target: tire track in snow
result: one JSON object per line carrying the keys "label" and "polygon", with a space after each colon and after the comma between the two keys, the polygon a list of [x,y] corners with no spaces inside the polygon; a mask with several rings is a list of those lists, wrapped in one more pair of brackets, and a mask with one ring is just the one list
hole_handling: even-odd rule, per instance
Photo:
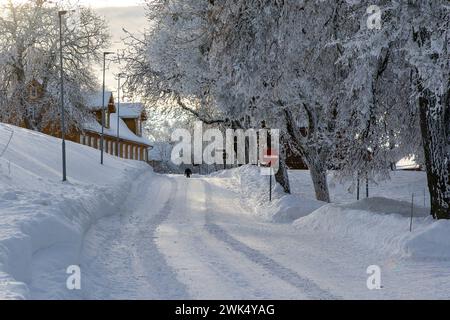
{"label": "tire track in snow", "polygon": [[175,201],[175,195],[178,191],[174,181],[169,178],[170,188],[169,192],[170,196],[158,213],[152,216],[149,220],[144,222],[144,223],[150,227],[149,233],[151,246],[142,248],[148,257],[147,258],[150,262],[151,269],[147,272],[150,278],[156,280],[152,282],[159,283],[156,287],[158,297],[168,299],[189,299],[186,286],[176,278],[176,273],[168,264],[164,255],[160,251],[156,242],[158,229],[168,218],[172,211]]}
{"label": "tire track in snow", "polygon": [[[219,248],[214,248],[214,251],[211,247],[211,243],[200,234],[192,238],[195,248],[199,248],[199,256],[204,264],[210,266],[210,269],[220,278],[221,278],[230,285],[234,286],[238,291],[251,292],[252,299],[263,299],[266,293],[258,287],[251,283],[252,282],[234,268],[230,268],[230,265],[224,263],[223,258],[218,252]],[[204,209],[207,210],[207,196],[205,195],[204,203],[205,207]],[[187,190],[188,183],[184,181],[183,189]],[[208,215],[206,211],[205,216],[205,220]],[[204,186],[203,182],[200,183]],[[204,236],[203,229],[202,231]]]}
{"label": "tire track in snow", "polygon": [[[278,278],[269,277],[270,279],[264,278],[267,273],[265,269],[246,259],[241,253],[231,249],[227,244],[215,238],[205,229],[206,207],[206,199],[204,185],[201,179],[189,179],[178,177],[173,179],[178,183],[175,205],[172,213],[161,229],[159,243],[161,251],[165,253],[168,258],[169,263],[178,273],[180,281],[186,284],[192,297],[196,299],[215,299],[236,300],[251,299],[255,300],[275,297],[288,298],[295,295],[297,288],[291,286],[286,290],[293,295],[282,293],[274,295],[273,286],[283,285],[283,281]],[[245,264],[235,262],[245,258]]]}
{"label": "tire track in snow", "polygon": [[[83,294],[85,299],[185,299],[189,297],[184,285],[177,280],[177,275],[167,263],[165,258],[157,246],[156,237],[158,228],[167,218],[172,210],[174,189],[174,183],[172,179],[155,175],[147,175],[136,181],[121,209],[122,214],[101,219],[90,230],[84,244],[82,265],[86,273],[83,279]],[[144,194],[145,200],[141,201]]]}
{"label": "tire track in snow", "polygon": [[[211,214],[207,214],[205,227],[207,231],[217,239],[223,242],[235,250],[241,253],[251,261],[265,268],[270,274],[298,288],[313,299],[335,300],[339,298],[321,288],[313,281],[307,278],[301,276],[296,272],[283,266],[274,260],[268,257],[261,252],[248,246],[242,242],[236,239],[232,236],[224,229],[218,225],[212,222]],[[212,192],[210,184],[204,180],[206,197],[206,211],[211,213],[213,209],[211,208],[212,199]]]}
{"label": "tire track in snow", "polygon": [[[230,285],[234,286],[235,291],[250,292],[252,299],[264,299],[266,293],[257,286],[256,286],[247,279],[244,275],[240,273],[236,270],[231,269],[221,261],[222,257],[216,253],[210,250],[204,240],[195,239],[199,243],[198,247],[202,246],[205,251],[200,254],[202,260],[204,264],[210,266],[210,268],[217,276],[221,278]],[[242,296],[241,299],[249,298],[248,297]]]}

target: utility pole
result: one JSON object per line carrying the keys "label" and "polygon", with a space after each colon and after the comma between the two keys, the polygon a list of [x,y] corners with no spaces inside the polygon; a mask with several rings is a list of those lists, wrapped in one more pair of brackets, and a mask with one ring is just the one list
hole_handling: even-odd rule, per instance
{"label": "utility pole", "polygon": [[100,143],[101,155],[101,165],[105,164],[104,163],[104,137],[105,117],[105,86],[106,60],[106,56],[114,53],[112,52],[104,52],[103,55],[103,82],[102,109],[102,120],[101,139]]}
{"label": "utility pole", "polygon": [[60,45],[60,86],[61,94],[60,92],[61,106],[61,126],[62,148],[62,170],[63,182],[67,181],[66,157],[65,129],[65,118],[64,95],[64,82],[63,59],[63,41],[62,20],[63,16],[69,12],[67,11],[58,11],[59,21]]}
{"label": "utility pole", "polygon": [[411,207],[411,211],[410,226],[410,232],[412,232],[413,223],[414,211],[414,192],[412,195]]}
{"label": "utility pole", "polygon": [[117,89],[118,94],[117,111],[117,139],[116,154],[118,158],[120,155],[120,89],[121,87],[120,82],[122,77],[126,74],[120,73],[118,75],[118,91]]}

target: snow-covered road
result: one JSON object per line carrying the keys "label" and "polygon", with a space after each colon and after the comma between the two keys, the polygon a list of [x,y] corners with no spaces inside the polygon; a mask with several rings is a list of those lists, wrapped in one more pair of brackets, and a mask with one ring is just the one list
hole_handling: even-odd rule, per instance
{"label": "snow-covered road", "polygon": [[[403,298],[427,298],[425,287],[443,298],[449,294],[447,282],[426,275],[430,271],[448,275],[448,263],[433,264],[396,261],[342,238],[331,235],[300,232],[291,224],[279,224],[261,221],[249,212],[245,199],[226,185],[232,183],[226,178],[213,177],[188,179],[178,176],[161,176],[148,173],[136,181],[120,214],[101,219],[86,235],[81,258],[82,280],[81,298],[88,299],[342,299],[355,298],[368,299]],[[383,268],[383,290],[368,291],[366,284],[367,277],[366,268],[373,263]],[[421,274],[423,278],[417,280],[417,274]]]}
{"label": "snow-covered road", "polygon": [[[168,299],[266,299],[270,298],[289,299],[328,299],[336,297],[297,270],[291,269],[251,244],[253,234],[268,236],[279,236],[278,232],[284,233],[293,227],[288,225],[281,226],[257,222],[241,208],[237,195],[219,186],[222,179],[186,179],[182,177],[170,177],[151,175],[136,182],[124,207],[129,209],[123,214],[102,219],[87,234],[82,255],[83,297],[89,299],[105,298]],[[228,232],[227,227],[239,227],[240,238]]]}

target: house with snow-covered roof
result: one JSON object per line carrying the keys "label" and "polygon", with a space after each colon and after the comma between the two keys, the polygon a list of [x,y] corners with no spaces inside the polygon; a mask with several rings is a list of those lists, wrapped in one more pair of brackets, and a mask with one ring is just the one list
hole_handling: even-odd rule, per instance
{"label": "house with snow-covered roof", "polygon": [[144,105],[141,103],[116,103],[116,109],[118,113],[120,118],[124,121],[128,128],[129,128],[138,135],[142,135],[143,130],[142,129],[143,122],[148,121],[147,116],[145,112]]}
{"label": "house with snow-covered roof", "polygon": [[109,127],[109,115],[115,112],[115,104],[114,100],[113,93],[106,90],[103,102],[103,97],[102,92],[95,92],[88,94],[85,98],[85,103],[89,110],[94,113],[96,117],[98,122],[101,123],[102,115],[102,107],[104,102],[105,107],[105,120]]}
{"label": "house with snow-covered roof", "polygon": [[[102,91],[87,93],[84,97],[83,107],[85,107],[91,112],[94,117],[88,123],[80,124],[77,127],[73,126],[66,129],[65,139],[95,148],[100,150],[100,143],[102,131],[102,109],[105,104],[104,147],[104,151],[112,155],[127,159],[143,161],[148,161],[148,153],[152,148],[150,141],[143,136],[142,124],[147,118],[143,104],[139,103],[124,103],[118,116],[119,104],[116,104],[112,91],[106,91],[104,95]],[[28,97],[27,102],[29,107],[27,112],[31,114],[36,113],[35,105],[39,105],[41,114],[43,114],[58,102],[51,99],[44,100],[45,90],[40,82],[34,79],[27,86]],[[54,121],[40,130],[41,132],[59,138],[62,136],[59,121]],[[10,123],[29,129],[34,129],[24,116],[19,114],[15,120]],[[41,121],[38,116],[31,118],[37,121]]]}
{"label": "house with snow-covered roof", "polygon": [[[127,159],[143,161],[148,161],[148,152],[152,147],[150,141],[143,136],[142,123],[147,120],[143,104],[137,103],[115,103],[114,97],[112,92],[105,92],[105,126],[103,131],[104,141],[104,151],[112,155]],[[90,94],[86,99],[89,109],[95,114],[95,120],[85,124],[79,138],[79,143],[99,149],[101,144],[102,120],[102,109],[103,101],[102,92]]]}

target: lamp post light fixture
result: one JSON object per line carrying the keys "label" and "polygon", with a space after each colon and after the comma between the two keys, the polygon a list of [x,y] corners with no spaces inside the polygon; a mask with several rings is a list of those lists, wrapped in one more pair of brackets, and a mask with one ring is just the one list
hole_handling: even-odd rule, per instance
{"label": "lamp post light fixture", "polygon": [[101,139],[100,143],[101,155],[101,165],[105,164],[104,163],[104,137],[105,117],[105,83],[106,63],[106,56],[109,55],[114,54],[114,52],[104,52],[103,55],[103,85],[102,106],[102,120]]}
{"label": "lamp post light fixture", "polygon": [[70,12],[75,12],[73,11],[67,11],[63,10],[58,12],[59,20],[60,45],[60,86],[61,94],[60,92],[61,106],[61,126],[62,148],[62,158],[63,182],[67,181],[66,158],[66,154],[65,131],[65,119],[64,96],[64,81],[63,58],[63,39],[62,20],[63,16]]}
{"label": "lamp post light fixture", "polygon": [[120,155],[120,95],[121,83],[121,79],[125,77],[126,75],[123,73],[119,73],[118,76],[118,87],[117,91],[118,95],[117,112],[117,137],[116,154],[118,158]]}

